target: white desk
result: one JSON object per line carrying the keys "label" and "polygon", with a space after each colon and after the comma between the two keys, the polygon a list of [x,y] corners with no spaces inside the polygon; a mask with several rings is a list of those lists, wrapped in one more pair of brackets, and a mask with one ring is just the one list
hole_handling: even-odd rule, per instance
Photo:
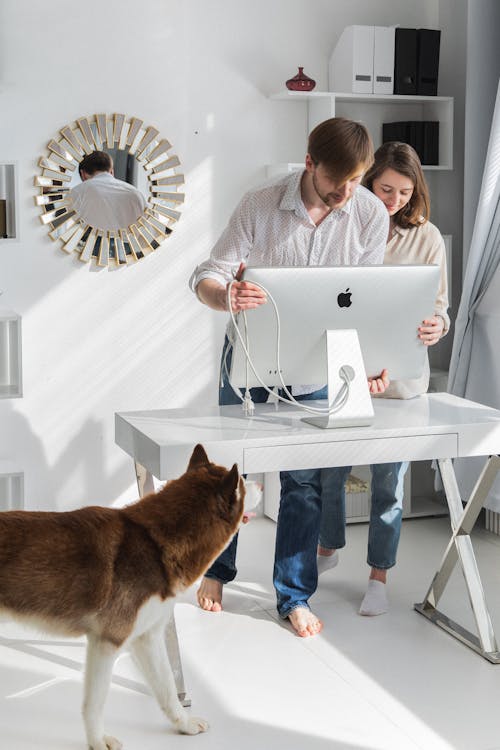
{"label": "white desk", "polygon": [[[184,473],[195,443],[202,443],[212,461],[229,466],[237,462],[241,473],[259,473],[308,468],[431,459],[437,459],[450,512],[452,535],[439,568],[422,603],[414,605],[417,611],[492,662],[500,664],[500,658],[470,539],[472,529],[500,465],[500,411],[444,393],[435,393],[407,401],[384,399],[374,399],[375,421],[371,427],[321,429],[300,420],[304,414],[295,407],[258,404],[253,418],[245,417],[240,406],[134,412],[116,414],[116,441],[135,461],[140,495],[153,488],[152,475],[164,481]],[[437,610],[437,605],[457,561],[462,565],[479,636],[469,632]],[[465,508],[459,494],[452,463],[454,457],[489,456],[482,475]]]}

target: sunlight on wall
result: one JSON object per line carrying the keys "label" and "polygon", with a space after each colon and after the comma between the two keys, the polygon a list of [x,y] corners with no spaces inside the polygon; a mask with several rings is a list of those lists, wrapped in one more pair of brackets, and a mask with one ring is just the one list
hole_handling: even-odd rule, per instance
{"label": "sunlight on wall", "polygon": [[[155,253],[134,266],[110,271],[92,272],[85,266],[74,266],[62,282],[37,302],[24,317],[23,326],[29,345],[24,347],[25,397],[16,404],[16,409],[25,416],[30,429],[43,443],[54,493],[72,498],[91,484],[93,475],[106,483],[127,459],[114,445],[114,412],[137,409],[181,407],[205,395],[215,404],[219,342],[214,341],[213,314],[200,304],[188,287],[188,280],[196,264],[208,255],[212,239],[212,159],[207,157],[186,175],[187,199],[180,221],[173,234]],[[63,254],[60,263],[69,262]]]}

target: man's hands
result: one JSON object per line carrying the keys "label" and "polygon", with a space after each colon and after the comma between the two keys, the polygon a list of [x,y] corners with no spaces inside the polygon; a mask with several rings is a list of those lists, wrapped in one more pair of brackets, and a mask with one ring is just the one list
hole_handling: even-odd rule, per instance
{"label": "man's hands", "polygon": [[439,316],[433,316],[432,318],[424,320],[418,328],[418,336],[419,338],[425,346],[431,346],[436,344],[441,338],[444,328],[444,320]]}
{"label": "man's hands", "polygon": [[[245,267],[244,263],[240,263],[231,291],[231,308],[234,313],[244,310],[255,308],[267,301],[265,293],[258,287],[250,282],[240,281]],[[220,311],[228,311],[227,291],[229,284],[225,286],[221,285],[219,281],[211,278],[201,279],[196,288],[197,295],[202,302],[212,309]]]}
{"label": "man's hands", "polygon": [[[244,271],[245,266],[242,261],[235,276],[235,282],[233,282],[230,295],[232,312],[236,313],[241,311],[255,308],[263,304],[268,300],[263,290],[259,287],[249,282],[244,281],[240,281]],[[224,303],[225,309],[228,309],[227,300],[227,292],[229,283],[224,291],[225,298]]]}
{"label": "man's hands", "polygon": [[370,377],[369,376],[368,381],[369,391],[371,395],[376,394],[380,394],[384,393],[388,386],[390,382],[387,369],[384,369],[378,376]]}

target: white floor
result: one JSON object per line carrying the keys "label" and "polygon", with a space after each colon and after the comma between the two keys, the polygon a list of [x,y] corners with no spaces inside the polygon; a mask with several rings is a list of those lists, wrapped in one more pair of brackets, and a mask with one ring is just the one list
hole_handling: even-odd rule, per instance
{"label": "white floor", "polygon": [[[119,737],[127,750],[191,749],[206,750],[453,750],[500,750],[500,665],[492,665],[416,613],[411,606],[423,598],[450,536],[447,518],[405,521],[398,564],[389,579],[390,613],[376,618],[361,618],[357,613],[368,571],[364,563],[367,525],[348,526],[348,544],[336,569],[325,574],[311,603],[326,625],[321,636],[300,640],[276,617],[271,579],[275,525],[263,517],[251,522],[240,534],[239,577],[226,588],[223,614],[204,613],[195,606],[194,590],[187,593],[176,607],[176,618],[192,712],[209,720],[209,733],[193,737],[176,736],[151,697],[113,683],[106,707],[106,731]],[[7,624],[0,625],[0,749],[5,750],[85,750],[80,713],[84,641],[55,642]],[[474,544],[494,625],[500,636],[500,538],[481,531],[474,534]],[[456,573],[439,607],[466,627],[474,629],[462,576]],[[122,656],[114,672],[120,677],[139,679],[127,655]]]}

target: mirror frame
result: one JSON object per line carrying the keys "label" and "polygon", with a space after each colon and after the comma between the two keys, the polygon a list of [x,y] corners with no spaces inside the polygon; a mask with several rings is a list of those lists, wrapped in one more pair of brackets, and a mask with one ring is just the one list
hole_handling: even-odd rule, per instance
{"label": "mirror frame", "polygon": [[[41,208],[41,223],[49,227],[51,240],[62,242],[61,249],[69,254],[76,252],[82,262],[95,261],[98,266],[124,266],[136,262],[157,249],[162,241],[172,234],[174,224],[180,219],[179,204],[183,203],[185,195],[177,190],[184,182],[184,176],[177,172],[180,162],[177,156],[167,154],[172,147],[168,140],[162,138],[155,127],[146,125],[142,119],[114,113],[93,115],[79,118],[70,125],[65,125],[47,145],[48,153],[38,161],[41,173],[35,176],[34,184],[39,190],[34,202]],[[106,148],[123,150],[134,156],[146,173],[149,189],[146,210],[131,226],[105,231],[93,227],[75,211],[68,198],[72,176],[84,155]]]}

